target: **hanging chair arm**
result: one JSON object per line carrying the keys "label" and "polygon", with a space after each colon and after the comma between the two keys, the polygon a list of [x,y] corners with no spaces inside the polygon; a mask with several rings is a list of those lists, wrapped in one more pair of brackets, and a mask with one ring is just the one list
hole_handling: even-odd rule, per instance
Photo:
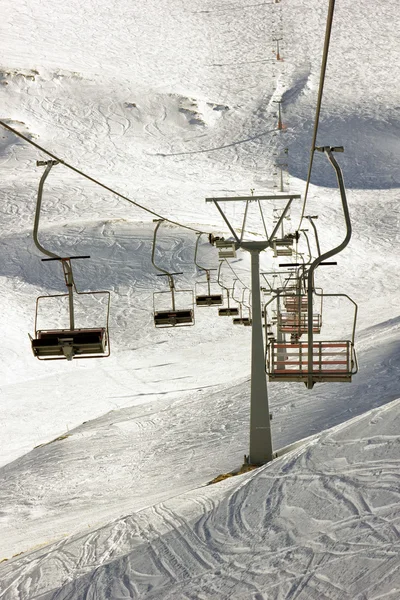
{"label": "hanging chair arm", "polygon": [[194,261],[195,265],[200,269],[206,272],[207,276],[207,280],[209,277],[209,271],[212,269],[208,269],[200,265],[197,261],[198,248],[201,236],[204,235],[200,232],[196,235],[198,235],[196,242],[195,248],[195,252]]}
{"label": "hanging chair arm", "polygon": [[158,230],[160,226],[164,221],[164,219],[158,219],[160,220],[156,220],[157,224],[154,231],[153,239],[153,243],[151,259],[153,266],[159,271],[163,274],[168,276],[171,282],[171,279],[173,274],[155,264],[155,259],[156,239]]}
{"label": "hanging chair arm", "polygon": [[224,259],[220,261],[218,269],[217,282],[219,286],[227,291],[227,292],[229,296],[229,289],[231,288],[226,287],[221,281],[221,270],[223,262],[226,262],[226,259]]}
{"label": "hanging chair arm", "polygon": [[321,255],[321,251],[319,242],[319,238],[317,228],[315,224],[313,219],[319,218],[316,216],[311,216],[309,215],[305,217],[309,220],[309,221],[312,226],[314,231],[316,244],[318,253],[318,257],[319,256]]}
{"label": "hanging chair arm", "polygon": [[33,239],[36,246],[39,250],[41,252],[53,259],[61,259],[58,255],[44,248],[41,244],[38,239],[38,229],[39,225],[43,191],[44,184],[53,166],[59,164],[57,160],[51,160],[49,161],[37,161],[37,166],[42,166],[46,165],[46,168],[40,180],[39,185],[37,197],[36,209],[35,216],[33,234]]}

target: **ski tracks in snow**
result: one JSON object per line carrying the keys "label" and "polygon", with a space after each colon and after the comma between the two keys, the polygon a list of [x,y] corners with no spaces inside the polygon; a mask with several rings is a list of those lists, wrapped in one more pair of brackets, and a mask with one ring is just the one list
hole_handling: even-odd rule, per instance
{"label": "ski tracks in snow", "polygon": [[[217,485],[190,492],[119,520],[87,535],[80,534],[52,546],[15,559],[2,567],[5,584],[2,600],[21,600],[39,593],[42,600],[73,600],[86,597],[105,599],[118,597],[167,600],[194,598],[229,600],[259,599],[278,600],[360,600],[383,597],[395,600],[399,584],[399,549],[398,512],[399,498],[397,446],[399,438],[396,433],[399,401],[352,421],[322,434],[319,440],[309,442],[269,465],[240,477],[229,479]],[[368,460],[359,461],[368,446]]]}

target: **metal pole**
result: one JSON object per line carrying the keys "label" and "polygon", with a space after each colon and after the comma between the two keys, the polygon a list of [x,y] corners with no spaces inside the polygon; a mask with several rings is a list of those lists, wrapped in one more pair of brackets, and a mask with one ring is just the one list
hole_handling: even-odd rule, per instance
{"label": "metal pole", "polygon": [[[281,311],[280,296],[278,293],[277,298],[277,343],[280,344],[285,343],[286,339],[284,333],[282,333],[280,325],[281,325],[280,319]],[[284,362],[286,358],[286,350],[281,348],[277,352],[277,359],[283,363],[278,367],[285,370],[285,366]]]}
{"label": "metal pole", "polygon": [[68,293],[69,307],[69,311],[70,331],[74,331],[75,328],[74,311],[73,294],[74,282],[71,264],[70,265],[70,260],[62,260],[62,264],[64,273],[65,281],[67,287]]}
{"label": "metal pole", "polygon": [[273,459],[272,441],[266,377],[263,335],[261,313],[259,262],[260,250],[249,250],[251,254],[252,308],[252,347],[251,370],[251,396],[250,419],[250,448],[249,463],[257,465],[265,464]]}
{"label": "metal pole", "polygon": [[73,284],[72,282],[67,284],[68,288],[69,304],[70,327],[70,329],[72,332],[75,328],[74,314],[73,293]]}

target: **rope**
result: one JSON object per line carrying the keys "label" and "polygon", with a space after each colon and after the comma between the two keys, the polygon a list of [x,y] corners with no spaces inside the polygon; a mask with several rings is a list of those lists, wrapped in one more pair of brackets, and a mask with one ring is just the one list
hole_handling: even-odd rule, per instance
{"label": "rope", "polygon": [[83,172],[47,150],[27,137],[4,122],[0,120],[0,125],[2,126],[49,156],[63,165],[106,190],[128,202],[160,219],[183,228],[199,233],[203,233],[208,234],[208,232],[204,232],[186,225],[184,225],[176,221],[169,219],[134,201]]}
{"label": "rope", "polygon": [[298,231],[301,226],[305,211],[313,163],[314,154],[318,129],[323,92],[328,56],[333,17],[335,0],[330,0],[329,4],[324,44],[319,86],[316,111],[312,141],[310,153],[310,159],[305,191],[301,216],[299,225],[297,229]]}

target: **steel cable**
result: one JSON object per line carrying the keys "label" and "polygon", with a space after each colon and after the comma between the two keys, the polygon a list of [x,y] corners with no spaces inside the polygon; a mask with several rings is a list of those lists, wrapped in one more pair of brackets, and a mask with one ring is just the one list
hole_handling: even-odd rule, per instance
{"label": "steel cable", "polygon": [[4,122],[0,120],[0,125],[2,126],[49,156],[63,165],[106,190],[128,202],[160,219],[183,228],[188,229],[197,233],[203,233],[208,234],[208,232],[204,232],[165,217],[140,204],[137,202],[132,200],[126,196],[104,184],[68,163],[31,140],[27,137]]}
{"label": "steel cable", "polygon": [[310,159],[307,177],[302,210],[299,226],[298,226],[297,230],[299,230],[301,226],[305,211],[313,163],[313,159],[314,155],[318,130],[319,120],[322,101],[323,91],[326,72],[327,63],[330,41],[332,26],[334,9],[335,5],[335,0],[330,0],[329,4],[323,52],[320,76],[318,95],[312,142],[310,153]]}

